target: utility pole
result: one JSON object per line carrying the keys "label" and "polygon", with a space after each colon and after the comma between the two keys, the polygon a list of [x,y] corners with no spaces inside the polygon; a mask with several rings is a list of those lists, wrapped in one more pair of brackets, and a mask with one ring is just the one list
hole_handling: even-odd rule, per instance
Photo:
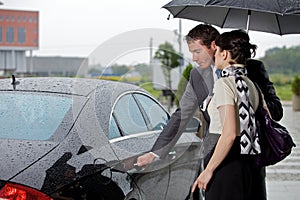
{"label": "utility pole", "polygon": [[151,65],[153,61],[153,39],[151,36],[150,41],[150,45],[149,43],[150,49],[150,56],[149,61],[150,63],[149,64]]}
{"label": "utility pole", "polygon": [[181,78],[182,72],[182,68],[184,64],[184,62],[182,50],[182,26],[181,19],[179,19],[179,29],[174,30],[175,35],[177,36],[177,40],[179,47],[179,52],[178,52],[180,56],[179,74],[179,78]]}
{"label": "utility pole", "polygon": [[182,46],[182,28],[181,19],[179,19],[179,30],[178,39],[179,47],[180,61],[179,72],[181,78],[182,72],[183,61]]}

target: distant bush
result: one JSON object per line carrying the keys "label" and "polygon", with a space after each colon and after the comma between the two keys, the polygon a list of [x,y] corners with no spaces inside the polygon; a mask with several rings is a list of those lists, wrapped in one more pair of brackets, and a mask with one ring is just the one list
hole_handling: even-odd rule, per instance
{"label": "distant bush", "polygon": [[284,85],[278,86],[280,85],[274,85],[276,92],[277,96],[281,99],[279,100],[290,101],[291,101],[292,97],[292,95],[291,84],[288,84]]}
{"label": "distant bush", "polygon": [[283,86],[289,84],[291,84],[293,80],[294,79],[290,76],[282,74],[271,74],[270,76],[270,80],[275,84],[273,85]]}
{"label": "distant bush", "polygon": [[149,82],[148,83],[144,83],[139,86],[146,90],[150,93],[151,93],[154,98],[158,99],[161,95],[162,91],[160,90],[156,90],[153,88],[153,84]]}
{"label": "distant bush", "polygon": [[295,76],[295,77],[292,83],[292,90],[293,94],[298,95],[300,95],[300,80],[299,76]]}

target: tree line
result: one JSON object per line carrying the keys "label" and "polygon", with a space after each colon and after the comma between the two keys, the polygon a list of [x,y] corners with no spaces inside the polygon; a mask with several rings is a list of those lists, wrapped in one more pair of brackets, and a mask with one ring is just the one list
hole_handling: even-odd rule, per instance
{"label": "tree line", "polygon": [[295,76],[296,74],[300,74],[300,46],[293,46],[289,48],[288,49],[285,45],[281,48],[277,47],[269,49],[265,52],[265,56],[259,59],[265,63],[265,64],[267,71],[271,74],[282,74],[290,76]]}
{"label": "tree line", "polygon": [[[275,82],[279,79],[278,81],[283,82],[290,82],[291,78],[296,75],[300,75],[300,46],[293,46],[288,48],[285,46],[281,47],[277,47],[269,49],[265,52],[265,56],[258,59],[263,61],[269,74],[276,79]],[[179,66],[180,58],[179,53],[175,51],[171,43],[166,42],[160,45],[158,50],[155,53],[155,58],[161,60],[163,69],[165,75],[167,80],[170,78],[169,75],[171,69]],[[142,82],[146,82],[151,81],[152,77],[152,72],[151,68],[149,64],[143,63],[139,63],[134,66],[136,71],[140,73],[142,77]],[[124,74],[129,71],[129,66],[116,64],[116,65],[111,66],[113,72],[115,73]],[[91,72],[96,69],[91,69],[90,72]],[[102,72],[98,70],[98,74]],[[276,78],[278,74],[280,77]],[[287,81],[283,80],[287,78]]]}

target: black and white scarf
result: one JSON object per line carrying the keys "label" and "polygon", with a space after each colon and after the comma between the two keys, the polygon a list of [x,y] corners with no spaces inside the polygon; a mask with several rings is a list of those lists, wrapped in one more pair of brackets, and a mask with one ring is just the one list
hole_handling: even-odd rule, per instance
{"label": "black and white scarf", "polygon": [[260,153],[261,151],[259,143],[258,134],[256,129],[255,118],[255,112],[251,104],[249,94],[249,90],[247,84],[242,77],[247,75],[247,71],[245,67],[230,66],[222,70],[221,77],[235,76],[235,81],[237,90],[238,98],[238,104],[240,124],[240,133],[241,135],[240,140],[241,154],[250,154],[254,155]]}

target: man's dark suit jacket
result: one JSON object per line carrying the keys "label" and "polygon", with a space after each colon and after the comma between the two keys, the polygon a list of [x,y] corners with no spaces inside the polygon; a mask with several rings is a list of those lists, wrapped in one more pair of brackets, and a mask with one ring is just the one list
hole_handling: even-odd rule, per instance
{"label": "man's dark suit jacket", "polygon": [[[206,69],[202,69],[194,68],[191,72],[189,81],[187,85],[184,93],[180,101],[179,108],[172,114],[170,119],[166,127],[162,131],[155,143],[151,151],[162,157],[166,156],[171,148],[173,147],[183,132],[187,124],[194,114],[198,107],[200,107],[209,94],[212,94],[213,85],[214,84],[210,82],[213,81],[213,77],[211,68]],[[251,59],[247,61],[246,66],[248,72],[248,76],[253,82],[257,83],[263,93],[264,97],[273,119],[277,120],[277,121],[281,119],[283,115],[283,109],[280,100],[277,96],[272,82],[270,82],[269,77],[265,69],[264,64],[260,61]],[[209,120],[207,113],[204,113],[204,117],[205,115],[208,122]]]}

